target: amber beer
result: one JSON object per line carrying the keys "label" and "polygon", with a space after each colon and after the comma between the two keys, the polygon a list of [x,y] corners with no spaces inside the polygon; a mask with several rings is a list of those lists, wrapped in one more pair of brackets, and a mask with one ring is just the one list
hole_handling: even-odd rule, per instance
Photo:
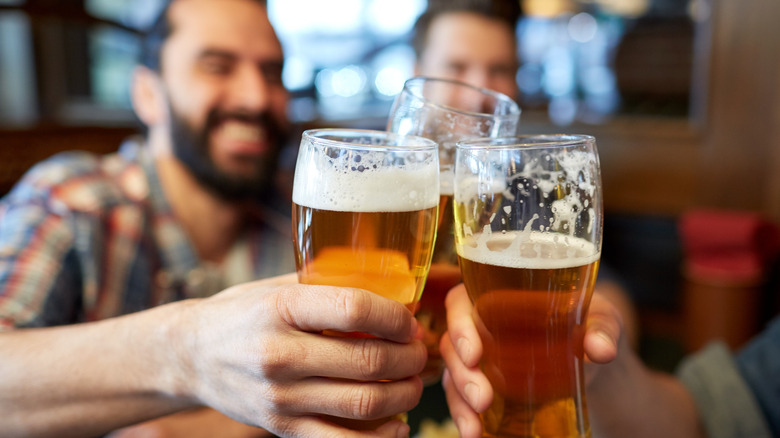
{"label": "amber beer", "polygon": [[412,311],[419,300],[428,270],[431,254],[431,242],[434,237],[437,209],[436,205],[418,210],[406,210],[381,212],[341,211],[312,207],[294,203],[293,222],[299,225],[294,239],[297,250],[297,268],[301,283],[354,287],[368,290],[403,303]]}
{"label": "amber beer", "polygon": [[441,337],[447,328],[444,303],[447,292],[461,282],[461,274],[458,265],[454,247],[453,224],[453,197],[450,189],[449,193],[442,193],[440,199],[436,241],[434,247],[431,266],[416,316],[421,325],[425,328],[423,341],[428,351],[428,359],[425,367],[420,376],[427,385],[438,381],[444,368],[444,364],[439,349],[439,344]]}
{"label": "amber beer", "polygon": [[[316,130],[304,132],[296,167],[293,188],[293,238],[298,276],[300,283],[361,288],[398,301],[414,312],[420,298],[430,264],[436,232],[439,192],[439,170],[436,142],[419,137],[403,136],[377,131],[343,130]],[[327,420],[352,429],[374,429],[390,419],[364,421],[324,416]],[[326,331],[327,336],[370,336],[362,333],[342,333]]]}
{"label": "amber beer", "polygon": [[483,437],[590,437],[590,432],[584,400],[583,351],[584,321],[595,283],[599,257],[593,246],[582,239],[524,231],[490,234],[477,234],[466,239],[457,249],[465,284],[474,307],[476,322],[484,347],[481,367],[493,386],[495,394],[489,409],[482,414]]}

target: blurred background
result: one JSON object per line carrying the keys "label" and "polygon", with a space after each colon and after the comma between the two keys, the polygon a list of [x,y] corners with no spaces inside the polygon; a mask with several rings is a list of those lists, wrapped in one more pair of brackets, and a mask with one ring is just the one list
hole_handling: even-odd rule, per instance
{"label": "blurred background", "polygon": [[[780,25],[780,1],[764,0],[520,0],[524,14],[517,26],[520,67],[516,79],[521,92],[518,100],[523,110],[521,132],[573,132],[595,135],[600,149],[607,216],[603,256],[622,276],[640,311],[643,355],[660,368],[670,368],[684,351],[698,347],[704,339],[725,334],[735,349],[778,309],[775,258],[767,259],[755,276],[725,271],[708,277],[690,268],[692,255],[679,225],[692,212],[707,211],[710,219],[741,213],[771,227],[780,221]],[[4,193],[34,163],[60,150],[79,149],[105,153],[116,150],[121,139],[137,131],[128,96],[129,76],[138,54],[138,33],[148,26],[161,6],[161,0],[0,0],[0,193]],[[415,56],[409,44],[411,27],[427,5],[425,0],[268,0],[269,13],[287,54],[283,81],[291,92],[290,117],[300,130],[314,125],[383,128],[393,98],[412,71]],[[694,299],[722,303],[726,309],[705,312],[705,322],[690,309],[702,305]],[[726,222],[712,233],[739,233],[737,222]],[[706,327],[703,333],[693,333],[690,327]]]}

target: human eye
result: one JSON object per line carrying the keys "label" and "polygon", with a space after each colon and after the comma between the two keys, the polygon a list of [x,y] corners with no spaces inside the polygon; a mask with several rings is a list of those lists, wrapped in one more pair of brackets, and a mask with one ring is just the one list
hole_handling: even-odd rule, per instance
{"label": "human eye", "polygon": [[459,62],[451,62],[446,65],[446,69],[450,74],[455,75],[459,75],[464,73],[467,69],[467,68],[466,64]]}
{"label": "human eye", "polygon": [[205,73],[213,75],[226,75],[232,72],[235,64],[234,58],[229,56],[218,54],[206,54],[200,58],[198,64],[199,68]]}
{"label": "human eye", "polygon": [[283,64],[280,62],[271,62],[267,63],[263,63],[259,66],[264,76],[269,83],[280,84],[282,83],[283,68]]}

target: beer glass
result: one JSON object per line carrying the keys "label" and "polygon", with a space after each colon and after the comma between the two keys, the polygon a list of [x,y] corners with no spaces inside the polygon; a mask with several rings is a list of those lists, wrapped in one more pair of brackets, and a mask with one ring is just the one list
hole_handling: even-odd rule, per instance
{"label": "beer glass", "polygon": [[583,374],[583,342],[586,316],[595,284],[600,255],[603,217],[599,164],[594,137],[581,135],[551,135],[488,139],[459,142],[457,146],[454,186],[455,241],[464,283],[474,307],[473,314],[484,348],[480,366],[494,388],[494,401],[481,416],[484,437],[590,437]]}
{"label": "beer glass", "polygon": [[416,77],[408,80],[394,102],[389,118],[387,129],[392,132],[422,136],[435,140],[439,145],[441,196],[439,211],[438,231],[431,268],[422,298],[416,316],[425,330],[424,341],[428,350],[428,362],[421,376],[427,385],[438,381],[443,369],[443,361],[439,352],[439,339],[446,329],[446,317],[444,307],[444,298],[449,290],[461,281],[453,243],[452,218],[452,177],[456,141],[466,138],[494,137],[515,135],[521,110],[510,97],[497,92],[472,86],[458,81],[423,77]]}
{"label": "beer glass", "polygon": [[[365,289],[403,303],[413,312],[420,297],[429,268],[435,238],[439,191],[438,154],[436,142],[420,137],[399,135],[380,131],[322,129],[304,131],[295,170],[293,188],[293,237],[297,272],[300,283],[353,287]],[[353,429],[373,429],[387,420],[365,422],[327,418]],[[335,336],[369,336],[361,333],[329,333]]]}

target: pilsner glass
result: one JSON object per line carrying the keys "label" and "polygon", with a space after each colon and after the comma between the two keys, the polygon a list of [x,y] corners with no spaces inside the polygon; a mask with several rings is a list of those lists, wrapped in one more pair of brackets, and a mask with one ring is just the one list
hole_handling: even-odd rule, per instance
{"label": "pilsner glass", "polygon": [[446,316],[444,308],[444,298],[449,290],[461,281],[454,248],[452,225],[452,176],[456,141],[468,138],[500,137],[515,135],[521,110],[511,98],[500,93],[452,80],[421,77],[408,79],[395,101],[390,113],[387,129],[392,132],[426,137],[438,142],[441,174],[441,193],[437,239],[434,251],[433,262],[416,316],[426,331],[424,341],[428,350],[428,362],[421,376],[427,384],[437,382],[443,369],[443,361],[439,352],[439,341],[446,328]]}
{"label": "pilsner glass", "polygon": [[480,366],[494,388],[494,401],[481,416],[484,437],[590,437],[583,374],[583,342],[586,316],[596,279],[600,256],[603,218],[599,164],[594,137],[579,135],[551,135],[460,141],[457,146],[454,184],[456,247],[464,282],[473,305],[475,320],[484,348]]}
{"label": "pilsner glass", "polygon": [[[304,131],[295,170],[293,189],[293,238],[298,278],[301,283],[362,288],[399,301],[413,311],[420,297],[430,265],[435,234],[439,196],[439,180],[437,146],[435,142],[421,137],[399,135],[380,131],[322,129]],[[389,419],[365,422],[327,417],[332,421],[354,429],[373,429]],[[361,333],[327,333],[338,336],[369,336]]]}

